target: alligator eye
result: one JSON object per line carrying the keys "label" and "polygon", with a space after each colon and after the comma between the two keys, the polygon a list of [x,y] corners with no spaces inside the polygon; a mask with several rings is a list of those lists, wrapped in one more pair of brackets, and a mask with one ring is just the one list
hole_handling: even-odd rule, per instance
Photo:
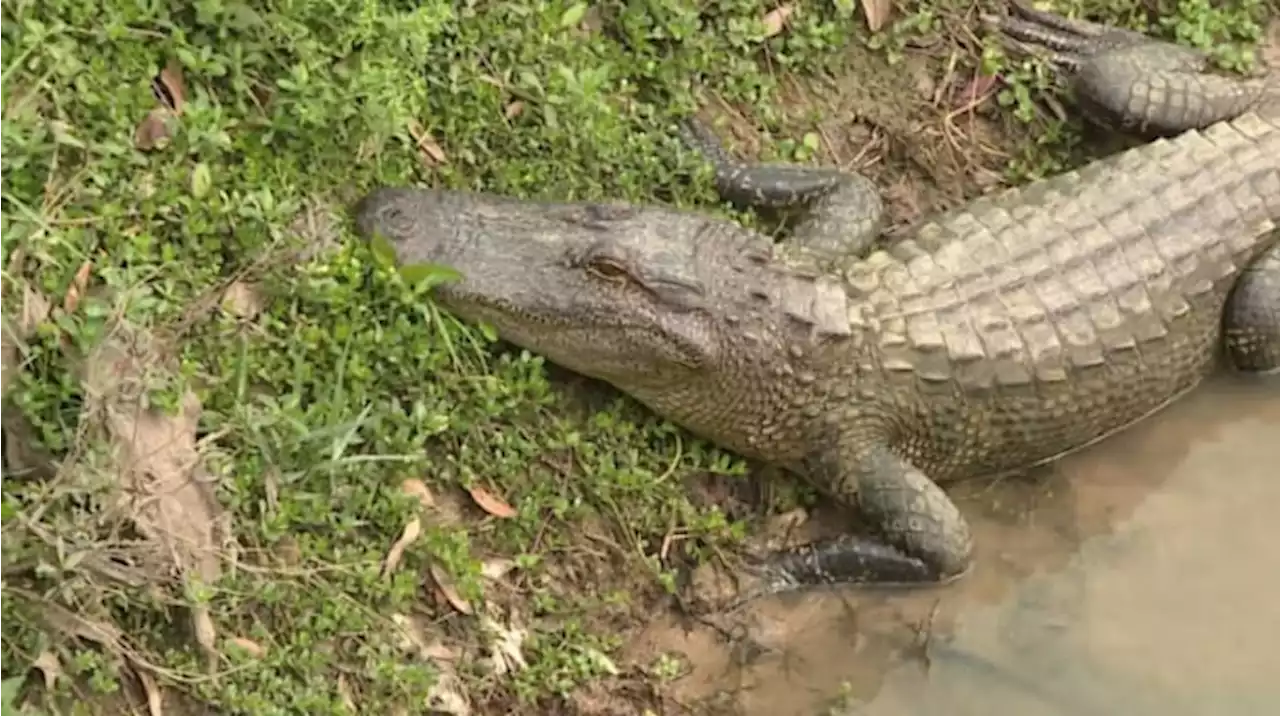
{"label": "alligator eye", "polygon": [[587,265],[587,269],[591,272],[600,277],[607,280],[616,281],[626,280],[629,276],[627,271],[622,265],[611,259],[602,257],[598,257],[591,260]]}

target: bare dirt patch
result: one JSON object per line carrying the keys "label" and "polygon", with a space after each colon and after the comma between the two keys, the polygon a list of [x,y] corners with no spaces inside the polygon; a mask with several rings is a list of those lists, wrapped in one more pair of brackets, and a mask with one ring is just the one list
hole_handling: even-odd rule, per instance
{"label": "bare dirt patch", "polygon": [[[55,463],[47,454],[33,455],[25,448],[34,443],[23,413],[5,405],[6,479],[41,479],[48,494],[70,494],[89,511],[68,517],[38,508],[22,515],[5,530],[24,532],[55,551],[67,576],[58,595],[38,594],[14,584],[7,585],[54,635],[95,644],[133,669],[136,683],[153,714],[165,698],[152,677],[159,669],[136,649],[129,634],[109,616],[111,595],[116,589],[149,588],[157,599],[165,600],[162,589],[213,583],[222,573],[227,525],[196,435],[201,403],[190,388],[181,391],[175,411],[151,403],[151,391],[173,371],[172,357],[160,339],[118,317],[110,322],[99,342],[74,361],[84,397],[76,440],[68,457]],[[16,320],[5,322],[5,387],[25,369],[21,359],[36,324],[51,313],[74,314],[86,291],[87,271],[81,271],[59,308],[29,286],[19,286],[24,305]],[[198,605],[186,611],[186,628],[212,664],[216,659],[217,630],[206,608]],[[63,677],[60,653],[48,649],[38,658],[48,688]],[[52,566],[16,564],[12,568],[15,577]],[[76,356],[76,343],[65,335],[61,337],[62,350]],[[74,612],[59,602],[76,604]]]}
{"label": "bare dirt patch", "polygon": [[975,67],[980,45],[967,29],[950,39],[927,35],[900,63],[891,64],[884,53],[853,43],[835,72],[812,77],[785,75],[779,79],[783,90],[780,107],[784,122],[772,132],[762,126],[750,107],[733,105],[711,93],[700,118],[721,127],[722,136],[744,159],[765,156],[767,143],[783,138],[797,139],[810,131],[822,139],[814,162],[867,175],[880,187],[889,212],[890,234],[901,232],[927,214],[952,208],[1000,184],[1012,148],[1027,140],[1030,130],[1001,113],[991,100],[998,85],[994,78],[982,76]]}

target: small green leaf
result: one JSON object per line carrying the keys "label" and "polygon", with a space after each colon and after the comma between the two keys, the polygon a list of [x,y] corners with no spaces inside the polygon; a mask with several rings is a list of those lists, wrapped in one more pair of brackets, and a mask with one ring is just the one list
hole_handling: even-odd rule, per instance
{"label": "small green leaf", "polygon": [[572,5],[564,12],[560,19],[560,28],[569,28],[575,26],[583,20],[587,9],[587,3],[580,2]]}
{"label": "small green leaf", "polygon": [[23,686],[25,680],[25,676],[16,676],[0,681],[0,716],[8,716],[15,713],[15,706],[18,693]]}
{"label": "small green leaf", "polygon": [[370,240],[370,246],[376,260],[384,266],[394,266],[397,261],[396,251],[390,242],[380,233],[375,233]]}
{"label": "small green leaf", "polygon": [[399,269],[400,274],[409,284],[417,286],[422,285],[426,288],[431,288],[444,283],[461,280],[463,275],[450,267],[442,265],[427,263],[404,266]]}
{"label": "small green leaf", "polygon": [[191,175],[191,193],[197,199],[202,198],[209,192],[212,182],[210,167],[205,163],[201,162],[196,164]]}

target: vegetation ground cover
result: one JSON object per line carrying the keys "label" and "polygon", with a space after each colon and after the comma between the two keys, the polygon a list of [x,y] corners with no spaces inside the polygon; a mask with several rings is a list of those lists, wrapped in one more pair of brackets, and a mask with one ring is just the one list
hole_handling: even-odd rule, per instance
{"label": "vegetation ground cover", "polygon": [[[773,3],[747,0],[604,2],[202,0],[187,4],[18,0],[3,6],[4,489],[3,494],[3,706],[38,713],[363,713],[638,712],[670,706],[663,685],[680,673],[678,658],[631,664],[618,656],[630,630],[675,601],[681,567],[740,547],[769,513],[814,501],[792,483],[772,483],[764,499],[747,500],[747,464],[658,420],[611,390],[571,376],[435,309],[427,293],[434,276],[404,277],[353,238],[346,210],[376,184],[419,184],[559,200],[621,200],[692,207],[759,223],[717,201],[705,166],[678,146],[673,122],[695,112],[715,121],[742,155],[864,169],[885,188],[896,228],[994,187],[1061,170],[1097,152],[1040,64],[1006,57],[976,33],[977,5],[961,0]],[[1270,7],[1255,0],[1080,0],[1056,8],[1151,31],[1212,50],[1227,68],[1244,69]]]}

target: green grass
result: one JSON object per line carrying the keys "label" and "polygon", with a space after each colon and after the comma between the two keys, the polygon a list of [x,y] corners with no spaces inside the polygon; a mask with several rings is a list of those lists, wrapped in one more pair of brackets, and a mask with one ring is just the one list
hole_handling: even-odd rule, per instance
{"label": "green grass", "polygon": [[[925,11],[956,12],[961,3],[905,3],[890,41],[869,39],[849,2],[808,2],[783,33],[767,38],[762,18],[773,5],[745,0],[618,2],[203,1],[188,3],[9,1],[3,8],[3,253],[6,332],[31,291],[54,304],[23,340],[17,365],[6,363],[5,434],[63,462],[53,477],[5,474],[3,510],[5,715],[21,675],[61,672],[51,691],[34,700],[65,713],[100,713],[142,673],[161,687],[230,714],[413,713],[456,676],[478,713],[557,703],[593,681],[669,678],[670,662],[639,670],[615,662],[622,635],[666,606],[679,560],[662,558],[665,541],[696,556],[739,543],[748,526],[693,498],[687,484],[710,475],[743,476],[743,461],[689,437],[608,391],[569,389],[540,360],[455,321],[352,236],[345,207],[374,185],[416,183],[529,197],[660,202],[720,211],[704,167],[678,149],[671,123],[698,107],[705,88],[778,129],[779,77],[836,70],[847,42],[861,41],[888,55],[904,52],[911,33],[937,31]],[[195,436],[226,517],[222,577],[209,585],[162,572],[130,512],[119,508],[120,469],[88,378],[98,347],[123,325],[156,337],[167,354],[138,375],[147,407],[172,417],[189,389],[203,406]],[[1193,43],[1256,39],[1258,5],[1245,0],[1223,10],[1184,0],[1166,31]],[[137,126],[160,105],[154,85],[165,64],[182,69],[181,113],[169,119],[169,139],[145,152],[135,146]],[[487,616],[507,634],[525,665],[494,670]],[[420,513],[422,528],[387,579],[381,563],[407,523]],[[466,497],[471,487],[502,497],[516,512],[510,519],[487,516]],[[1026,151],[1026,176],[1065,163],[1051,142]],[[432,569],[446,578],[475,613],[462,614],[437,594]],[[429,485],[438,506],[424,512],[400,487],[409,478]],[[1049,85],[1023,78],[1008,102],[1025,106]],[[246,286],[258,304],[246,313],[223,296]],[[62,302],[86,262],[91,266],[76,306]],[[133,585],[100,569],[107,562],[147,578]],[[515,566],[496,580],[483,575],[500,558]],[[1111,0],[1110,10],[1132,22],[1131,4]],[[803,158],[814,157],[815,135],[803,134]],[[456,659],[421,650],[436,640]]]}

